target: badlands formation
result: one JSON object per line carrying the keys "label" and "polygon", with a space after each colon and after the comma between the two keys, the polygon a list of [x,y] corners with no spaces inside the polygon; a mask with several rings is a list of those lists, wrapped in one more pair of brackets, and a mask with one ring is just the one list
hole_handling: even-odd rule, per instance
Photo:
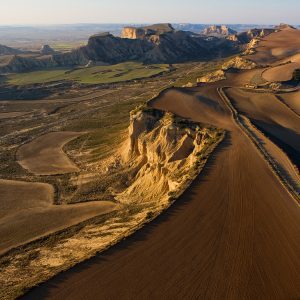
{"label": "badlands formation", "polygon": [[[170,131],[169,113],[198,122],[212,125],[226,130],[226,137],[212,157],[204,171],[170,209],[145,228],[106,252],[56,277],[32,291],[25,299],[44,297],[50,299],[60,298],[69,299],[117,298],[119,294],[126,298],[170,297],[175,299],[194,298],[217,299],[256,299],[261,298],[284,299],[298,299],[300,295],[299,282],[300,254],[299,175],[299,136],[300,132],[299,109],[299,88],[294,80],[283,81],[277,69],[291,61],[298,62],[300,31],[283,25],[266,36],[255,35],[256,41],[251,53],[236,59],[225,68],[225,79],[209,83],[201,82],[199,86],[183,90],[170,89],[148,103],[154,109],[167,112],[161,124],[145,135],[152,143],[147,147],[143,146],[143,136],[136,145],[135,139],[130,139],[127,157],[143,157],[142,153],[150,153],[150,149],[156,149],[150,161],[160,162],[161,167],[154,169],[153,178],[160,174],[165,174],[164,168],[168,166],[175,172],[176,164],[171,157],[184,153],[198,140],[196,133],[179,135],[178,142],[171,154],[169,146],[165,149],[168,156],[163,157],[154,137],[162,136],[164,142],[174,134],[173,124]],[[145,163],[140,178],[145,186],[152,183],[147,178],[148,167]],[[134,123],[138,124],[145,116],[138,114]],[[164,186],[166,182],[162,180],[160,184]]]}
{"label": "badlands formation", "polygon": [[[65,53],[53,54],[43,60],[14,55],[13,63],[2,67],[7,71],[43,66],[85,65],[103,63],[114,63],[139,58],[144,62],[175,63],[201,59],[224,58],[206,74],[198,73],[205,64],[195,64],[178,73],[183,64],[176,64],[171,71],[156,78],[111,85],[108,90],[93,90],[77,100],[43,99],[33,111],[14,117],[29,121],[29,128],[3,135],[2,146],[9,139],[20,141],[15,153],[14,172],[19,175],[14,180],[0,179],[0,191],[7,196],[1,207],[6,214],[1,218],[0,292],[2,297],[9,299],[21,296],[25,299],[116,299],[121,296],[127,299],[167,298],[244,299],[298,299],[300,295],[299,283],[300,253],[299,177],[300,155],[299,86],[295,76],[299,70],[300,31],[285,24],[273,29],[253,29],[243,33],[236,33],[224,27],[214,27],[199,35],[188,32],[177,31],[168,23],[138,28],[125,28],[121,38],[105,33],[91,36],[87,45]],[[122,109],[132,106],[140,90],[143,104],[130,111],[129,128],[118,127],[115,144],[108,142],[113,122],[122,123]],[[195,81],[190,88],[172,87],[178,82],[183,85],[190,79]],[[26,140],[21,134],[35,131],[37,138]],[[28,204],[22,197],[23,193],[34,190]],[[3,116],[4,125],[11,129],[10,120]],[[95,136],[95,130],[103,123],[104,130]],[[71,85],[73,96],[78,94],[77,85]],[[50,127],[40,131],[47,117]],[[12,201],[19,204],[17,211],[11,208]],[[118,104],[111,110],[107,110],[114,102]],[[42,123],[33,123],[39,117]],[[184,84],[176,80],[185,78]],[[51,107],[56,100],[59,106]],[[217,32],[221,37],[210,35]],[[18,187],[19,193],[11,192]],[[104,98],[114,92],[113,96]]]}

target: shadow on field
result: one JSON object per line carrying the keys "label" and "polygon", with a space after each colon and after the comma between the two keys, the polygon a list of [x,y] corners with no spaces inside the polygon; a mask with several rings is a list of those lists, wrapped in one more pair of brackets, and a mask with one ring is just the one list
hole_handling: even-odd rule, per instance
{"label": "shadow on field", "polygon": [[231,135],[228,131],[225,138],[218,146],[209,158],[204,168],[188,189],[184,192],[182,196],[178,198],[174,204],[154,220],[127,238],[121,241],[107,250],[100,254],[98,254],[92,258],[78,264],[72,268],[57,275],[48,281],[29,291],[30,292],[19,299],[42,299],[47,297],[50,293],[51,289],[55,289],[60,284],[67,280],[72,274],[80,273],[88,269],[93,265],[100,265],[105,262],[111,260],[111,258],[115,253],[126,249],[135,248],[136,244],[150,238],[153,231],[159,229],[158,227],[163,223],[168,221],[183,210],[193,200],[195,201],[196,188],[199,189],[199,185],[207,180],[209,174],[216,164],[216,159],[219,154],[227,150],[231,144]]}

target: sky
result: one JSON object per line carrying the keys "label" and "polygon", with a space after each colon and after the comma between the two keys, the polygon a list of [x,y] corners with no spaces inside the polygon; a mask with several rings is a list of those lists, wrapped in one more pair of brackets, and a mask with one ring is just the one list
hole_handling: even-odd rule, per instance
{"label": "sky", "polygon": [[194,23],[259,24],[278,24],[282,22],[292,24],[300,24],[300,0],[0,0],[0,25],[21,24],[62,24],[85,23],[158,23],[162,22],[179,23]]}

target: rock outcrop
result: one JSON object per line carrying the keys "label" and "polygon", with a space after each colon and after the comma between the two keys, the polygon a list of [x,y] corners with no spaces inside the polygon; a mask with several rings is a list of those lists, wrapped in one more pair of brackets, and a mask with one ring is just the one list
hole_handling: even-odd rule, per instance
{"label": "rock outcrop", "polygon": [[257,46],[260,40],[259,38],[253,38],[246,46],[246,48],[244,52],[244,55],[250,55],[255,53],[255,49]]}
{"label": "rock outcrop", "polygon": [[206,35],[210,35],[225,36],[233,35],[237,33],[236,31],[224,25],[212,25],[212,26],[205,28],[202,33]]}
{"label": "rock outcrop", "polygon": [[235,69],[247,70],[256,68],[257,66],[255,62],[246,59],[240,56],[238,56],[230,60],[222,65],[222,70]]}
{"label": "rock outcrop", "polygon": [[4,45],[0,45],[0,55],[14,55],[23,53],[24,52],[18,49],[15,49]]}
{"label": "rock outcrop", "polygon": [[138,60],[147,63],[176,63],[194,60],[200,60],[223,56],[230,55],[239,51],[235,43],[222,39],[216,38],[212,40],[208,40],[200,36],[195,35],[182,31],[171,31],[158,34],[150,35],[143,39],[132,39],[116,37],[108,33],[91,36],[87,45],[74,50],[68,53],[58,54],[53,55],[53,60],[60,66],[87,65],[90,61],[95,64],[102,63],[118,63],[130,60]]}
{"label": "rock outcrop", "polygon": [[151,36],[152,35],[158,35],[169,32],[173,32],[175,30],[174,29],[171,24],[167,23],[168,24],[157,24],[149,26],[141,27],[125,27],[122,32],[121,36],[122,38],[135,39],[144,39]]}
{"label": "rock outcrop", "polygon": [[217,71],[210,73],[197,79],[197,83],[204,83],[215,82],[226,79],[226,75],[224,70],[217,70]]}
{"label": "rock outcrop", "polygon": [[183,189],[187,181],[194,176],[196,170],[206,149],[215,141],[220,133],[211,129],[205,128],[196,123],[176,117],[172,114],[149,108],[145,108],[132,113],[128,133],[128,138],[121,150],[121,165],[128,165],[137,170],[128,188],[115,197],[122,202],[154,202],[167,200],[170,193],[175,193]]}
{"label": "rock outcrop", "polygon": [[250,43],[252,39],[263,38],[276,31],[276,29],[272,29],[266,28],[268,29],[251,29],[245,32],[237,33],[239,34],[232,35],[228,37],[229,39],[238,41],[241,44],[246,44]]}
{"label": "rock outcrop", "polygon": [[50,55],[55,53],[54,49],[53,49],[48,45],[43,45],[40,51],[41,54],[44,55]]}
{"label": "rock outcrop", "polygon": [[[144,33],[140,34],[139,31],[125,33],[133,38],[120,38],[108,33],[97,34],[90,37],[86,46],[83,46],[66,53],[61,53],[48,54],[38,58],[22,57],[16,57],[6,65],[0,67],[0,73],[19,72],[35,70],[40,68],[57,67],[62,67],[89,66],[103,64],[112,64],[119,63],[131,60],[137,60],[146,63],[182,63],[187,61],[212,59],[216,57],[224,57],[238,53],[240,50],[238,43],[222,38],[201,36],[194,33],[182,31],[175,31],[170,24],[160,24],[151,26],[143,27]],[[45,47],[45,51],[49,53],[50,49]]]}

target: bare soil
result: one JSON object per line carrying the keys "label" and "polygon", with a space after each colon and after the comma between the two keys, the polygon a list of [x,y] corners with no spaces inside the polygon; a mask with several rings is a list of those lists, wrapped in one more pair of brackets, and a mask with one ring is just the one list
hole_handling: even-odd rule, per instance
{"label": "bare soil", "polygon": [[0,113],[0,120],[9,118],[13,118],[25,115],[27,113],[25,112],[3,112],[5,113]]}
{"label": "bare soil", "polygon": [[277,99],[273,94],[265,93],[259,93],[237,89],[230,89],[228,92],[229,97],[232,99],[234,104],[238,110],[247,116],[261,129],[268,135],[272,137],[277,137],[275,142],[280,142],[280,148],[284,145],[291,150],[287,151],[291,160],[298,166],[298,159],[300,156],[300,141],[299,137],[300,131],[300,118]]}
{"label": "bare soil", "polygon": [[79,170],[69,158],[65,154],[62,149],[64,145],[73,139],[81,135],[83,133],[73,132],[52,132],[37,138],[30,142],[21,146],[17,153],[17,159],[20,165],[24,168],[37,175],[50,175],[70,173],[74,172],[78,172]]}
{"label": "bare soil", "polygon": [[[300,296],[299,281],[300,260],[298,254],[300,250],[299,230],[300,226],[299,207],[279,182],[254,146],[235,124],[217,94],[216,90],[213,86],[194,90],[194,96],[182,97],[182,92],[178,93],[172,91],[172,97],[163,96],[152,103],[154,107],[174,112],[197,121],[203,121],[202,107],[209,101],[211,107],[216,107],[216,113],[211,113],[211,124],[216,121],[229,131],[227,139],[220,150],[211,159],[205,171],[178,201],[176,205],[151,224],[125,241],[120,243],[106,252],[59,275],[26,295],[23,299],[93,299],[97,298],[115,299],[122,295],[123,299],[138,298],[171,298],[175,299],[192,298],[219,299],[223,298],[238,299],[256,299],[261,297],[280,298],[296,298]],[[189,103],[196,104],[190,108]]]}
{"label": "bare soil", "polygon": [[300,91],[297,91],[297,92],[281,94],[279,96],[280,99],[289,107],[300,116]]}
{"label": "bare soil", "polygon": [[300,52],[299,46],[300,38],[300,31],[295,29],[287,28],[278,32],[270,34],[261,41],[256,49],[256,54],[247,56],[246,58],[251,60],[259,64],[265,65],[267,64],[274,63],[283,59],[287,60],[287,58],[294,56]]}
{"label": "bare soil", "polygon": [[279,82],[291,80],[293,78],[293,74],[294,70],[300,68],[300,63],[294,62],[286,64],[280,66],[274,67],[270,69],[263,73],[263,78],[268,81],[271,82]]}
{"label": "bare soil", "polygon": [[[233,87],[229,94],[233,104],[239,112],[246,115],[259,126],[271,141],[267,145],[276,156],[277,146],[284,145],[299,153],[299,118],[273,95],[272,91],[268,93],[252,93],[235,88],[243,86],[251,80],[256,70],[229,74],[228,79],[223,81],[185,90],[170,90],[149,103],[153,107],[174,113],[184,117],[227,129],[227,137],[219,150],[210,159],[204,171],[178,200],[174,206],[149,225],[132,236],[103,253],[57,276],[28,293],[23,299],[117,299],[121,295],[123,299],[145,299],[152,298],[185,299],[189,298],[214,299],[300,299],[300,257],[300,223],[299,204],[287,191],[258,150],[233,119],[227,105],[219,96],[217,89],[221,87]],[[284,29],[265,38],[259,43],[256,54],[248,57],[259,64],[275,64],[284,59],[299,53],[300,30]],[[285,151],[279,155],[286,155]]]}
{"label": "bare soil", "polygon": [[113,211],[118,207],[115,203],[107,201],[84,203],[73,205],[53,205],[54,190],[52,186],[48,184],[6,180],[0,180],[0,254],[12,248],[33,240],[42,236],[73,225],[90,218]]}

